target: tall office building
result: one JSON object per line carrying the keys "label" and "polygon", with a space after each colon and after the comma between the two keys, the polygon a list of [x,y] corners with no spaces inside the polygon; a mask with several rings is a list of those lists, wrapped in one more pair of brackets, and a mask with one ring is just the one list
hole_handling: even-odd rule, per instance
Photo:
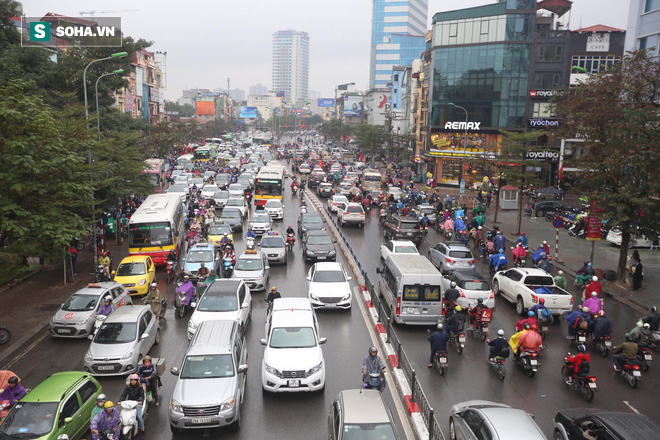
{"label": "tall office building", "polygon": [[399,1],[385,0],[373,0],[370,71],[370,88],[384,88],[391,79],[392,67],[402,65],[411,65],[412,61],[418,58],[425,49],[425,36],[427,28],[428,6],[428,0],[403,0]]}
{"label": "tall office building", "polygon": [[647,50],[651,49],[650,54],[660,58],[660,0],[631,0],[628,21],[628,25],[625,44],[625,50],[630,51],[646,49]]}
{"label": "tall office building", "polygon": [[309,66],[309,35],[305,32],[300,32],[293,30],[276,31],[273,35],[273,53],[272,70],[273,92],[284,92],[284,99],[287,103],[304,105],[308,98]]}
{"label": "tall office building", "polygon": [[268,88],[260,83],[257,84],[249,87],[249,95],[266,95],[268,91]]}

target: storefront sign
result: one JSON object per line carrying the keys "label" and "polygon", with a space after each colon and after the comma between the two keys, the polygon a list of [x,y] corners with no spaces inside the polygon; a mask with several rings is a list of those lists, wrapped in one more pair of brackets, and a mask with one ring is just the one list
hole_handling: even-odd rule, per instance
{"label": "storefront sign", "polygon": [[597,217],[593,216],[589,216],[588,220],[588,224],[587,235],[586,239],[590,241],[600,241],[602,233],[602,221]]}
{"label": "storefront sign", "polygon": [[594,33],[587,38],[586,52],[608,52],[610,45],[610,33]]}
{"label": "storefront sign", "polygon": [[554,96],[554,95],[558,93],[554,90],[530,90],[529,94],[531,98],[549,98]]}
{"label": "storefront sign", "polygon": [[158,102],[159,98],[159,89],[158,89],[154,87],[150,87],[150,101],[154,102]]}
{"label": "storefront sign", "polygon": [[559,160],[559,152],[550,150],[544,150],[542,151],[530,151],[526,152],[525,157],[526,160],[535,160],[542,161],[555,162]]}
{"label": "storefront sign", "polygon": [[559,127],[560,123],[557,119],[534,118],[529,118],[528,121],[530,127],[537,128],[554,128]]}
{"label": "storefront sign", "polygon": [[479,131],[481,122],[453,122],[447,121],[445,124],[444,129],[461,130],[468,130]]}

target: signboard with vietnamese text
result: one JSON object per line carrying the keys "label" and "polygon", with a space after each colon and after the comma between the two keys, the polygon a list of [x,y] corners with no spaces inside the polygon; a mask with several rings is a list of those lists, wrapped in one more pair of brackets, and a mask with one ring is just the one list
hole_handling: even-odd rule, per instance
{"label": "signboard with vietnamese text", "polygon": [[155,87],[150,87],[150,101],[155,102],[159,102],[159,89]]}
{"label": "signboard with vietnamese text", "polygon": [[601,215],[603,211],[602,205],[598,199],[592,199],[590,202],[590,213],[588,218],[587,229],[587,235],[586,239],[590,241],[600,241],[602,234],[602,224]]}

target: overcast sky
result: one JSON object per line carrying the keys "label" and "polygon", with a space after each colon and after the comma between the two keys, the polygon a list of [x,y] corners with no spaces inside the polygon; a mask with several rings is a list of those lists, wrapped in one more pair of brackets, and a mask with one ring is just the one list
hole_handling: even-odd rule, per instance
{"label": "overcast sky", "polygon": [[[372,1],[367,0],[149,0],[24,0],[24,13],[28,16],[42,16],[48,12],[79,17],[81,11],[110,11],[106,15],[97,12],[97,16],[121,16],[125,34],[154,41],[152,49],[167,52],[167,84],[166,99],[176,100],[185,88],[226,88],[227,78],[231,78],[231,87],[246,90],[257,82],[271,88],[272,33],[278,30],[291,29],[308,32],[310,36],[310,90],[320,92],[322,96],[332,97],[335,85],[354,81],[359,88],[366,89],[368,84]],[[570,21],[570,29],[600,24],[626,29],[630,0],[574,0]],[[496,0],[429,0],[429,29],[433,13],[494,3]]]}

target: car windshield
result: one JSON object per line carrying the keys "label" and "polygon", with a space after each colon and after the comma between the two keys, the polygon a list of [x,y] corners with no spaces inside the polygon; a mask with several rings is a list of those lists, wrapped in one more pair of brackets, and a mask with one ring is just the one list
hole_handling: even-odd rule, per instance
{"label": "car windshield", "polygon": [[473,290],[486,291],[491,289],[486,281],[476,280],[468,280],[470,281],[465,281],[463,288],[463,289],[468,290]]}
{"label": "car windshield", "polygon": [[266,238],[262,239],[261,243],[261,247],[264,248],[282,248],[285,246],[284,241],[281,237],[269,237],[271,238]]}
{"label": "car windshield", "polygon": [[216,193],[215,191],[213,198],[216,199],[225,199],[229,198],[229,193],[226,191],[217,191]]}
{"label": "car windshield", "polygon": [[241,218],[240,211],[239,211],[235,209],[226,209],[222,211],[221,219],[222,218]]}
{"label": "car windshield", "polygon": [[449,251],[448,256],[453,258],[470,259],[473,257],[470,251]]}
{"label": "car windshield", "polygon": [[253,271],[262,270],[263,268],[262,260],[257,258],[239,258],[236,264],[235,269],[236,270],[249,271]]}
{"label": "car windshield", "polygon": [[420,211],[423,215],[424,214],[430,215],[435,213],[435,209],[431,207],[432,208],[421,208]]}
{"label": "car windshield", "polygon": [[308,237],[307,242],[308,245],[329,245],[333,243],[332,239],[329,236],[325,235],[314,235]]}
{"label": "car windshield", "polygon": [[202,187],[204,184],[204,180],[201,178],[193,178],[191,181],[191,185],[197,185],[198,187]]}
{"label": "car windshield", "polygon": [[174,184],[169,187],[167,191],[169,193],[173,193],[186,192],[188,188],[181,184]]}
{"label": "car windshield", "polygon": [[217,186],[213,185],[205,185],[202,190],[203,192],[207,192],[212,191],[215,193],[218,189]]}
{"label": "car windshield", "polygon": [[239,199],[229,199],[226,204],[228,206],[236,206],[243,207],[244,204],[243,200]]}
{"label": "car windshield", "polygon": [[115,323],[107,323],[103,322],[94,339],[94,343],[105,344],[112,344],[125,343],[134,341],[136,336],[137,324],[133,322]]}
{"label": "car windshield", "polygon": [[205,250],[191,250],[188,254],[186,260],[187,263],[191,263],[212,262],[214,258],[214,254],[213,251]]}
{"label": "car windshield", "polygon": [[368,424],[344,424],[342,438],[346,440],[395,440],[396,438],[393,430],[391,424]]}
{"label": "car windshield", "polygon": [[69,311],[90,311],[94,309],[99,297],[98,295],[87,295],[77,294],[72,296],[66,301],[62,307],[62,310]]}
{"label": "car windshield", "polygon": [[117,270],[116,275],[120,277],[125,276],[142,275],[146,274],[146,268],[144,262],[131,262],[127,263],[121,263]]}
{"label": "car windshield", "polygon": [[57,414],[59,402],[19,402],[7,416],[0,427],[0,439],[35,439],[46,435],[51,432]]}
{"label": "car windshield", "polygon": [[313,282],[333,283],[338,282],[345,282],[346,280],[342,271],[338,270],[328,271],[323,271],[317,270],[314,275]]}
{"label": "car windshield", "polygon": [[230,179],[230,178],[229,174],[221,173],[222,174],[217,174],[215,178],[216,181],[225,182],[229,181]]}
{"label": "car windshield", "polygon": [[341,202],[348,202],[348,201],[347,197],[343,196],[339,197],[340,196],[336,196],[333,201],[338,203]]}
{"label": "car windshield", "polygon": [[236,183],[234,184],[229,185],[229,190],[232,191],[242,191],[243,189],[243,185]]}
{"label": "car windshield", "polygon": [[219,225],[214,225],[210,227],[209,232],[208,234],[214,236],[228,234],[228,235],[232,233],[231,230],[229,226]]}
{"label": "car windshield", "polygon": [[253,215],[252,220],[253,223],[268,223],[270,219],[269,215],[264,213],[258,213]]}
{"label": "car windshield", "polygon": [[187,356],[185,360],[180,376],[181,379],[197,379],[214,378],[231,377],[235,375],[232,358],[230,354],[221,354],[219,355]]}
{"label": "car windshield", "polygon": [[281,327],[277,328],[274,328],[271,335],[270,344],[270,348],[307,348],[316,346],[316,340],[314,330],[310,327]]}
{"label": "car windshield", "polygon": [[418,252],[415,246],[405,245],[398,245],[400,246],[395,246],[394,251],[394,253],[401,254],[418,254]]}
{"label": "car windshield", "polygon": [[303,217],[302,223],[305,224],[319,224],[323,222],[321,217],[316,215],[312,215],[314,216],[307,216]]}
{"label": "car windshield", "polygon": [[239,309],[238,300],[235,292],[219,292],[215,291],[213,292],[209,292],[203,295],[197,307],[197,310],[212,312],[222,312],[235,311]]}
{"label": "car windshield", "polygon": [[282,208],[282,204],[280,200],[268,200],[265,205],[266,208]]}

